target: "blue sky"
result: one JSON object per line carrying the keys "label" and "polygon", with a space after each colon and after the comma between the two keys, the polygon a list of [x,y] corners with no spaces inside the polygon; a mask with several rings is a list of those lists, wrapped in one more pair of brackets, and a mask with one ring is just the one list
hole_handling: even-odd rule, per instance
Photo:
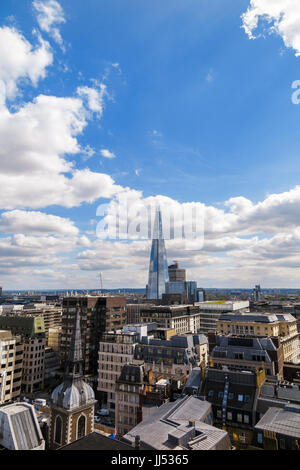
{"label": "blue sky", "polygon": [[[282,3],[279,13],[263,0],[153,0],[149,2],[138,0],[61,0],[57,2],[53,0],[2,0],[0,10],[0,41],[0,81],[15,88],[5,97],[5,109],[15,119],[22,108],[25,125],[27,115],[43,124],[43,131],[36,134],[32,125],[26,129],[18,122],[15,138],[20,148],[15,158],[15,141],[6,138],[7,126],[0,133],[7,145],[0,156],[3,160],[3,176],[9,189],[3,188],[1,234],[3,246],[0,279],[4,288],[34,288],[95,287],[97,271],[104,271],[104,287],[142,287],[146,284],[149,243],[120,244],[98,241],[95,236],[96,210],[99,204],[112,200],[120,189],[142,200],[163,195],[167,207],[169,199],[179,204],[196,202],[208,211],[204,249],[196,253],[183,252],[180,243],[167,244],[168,253],[188,269],[189,276],[205,287],[248,287],[259,281],[266,287],[298,287],[299,269],[298,249],[300,241],[299,224],[299,175],[300,107],[292,103],[292,82],[300,78],[299,38],[280,18],[293,18],[300,23],[298,7],[290,0]],[[36,101],[41,96],[51,97],[53,124],[47,129],[47,107]],[[20,42],[30,44],[31,49],[18,53],[11,64],[9,56]],[[83,129],[75,132],[64,119],[66,109],[70,116]],[[36,77],[31,76],[33,52],[42,49],[40,58],[35,58]],[[67,126],[58,143],[53,144],[57,128],[62,130],[63,122]],[[59,102],[59,116],[53,97],[71,102]],[[24,192],[18,178],[23,166]],[[90,106],[91,92],[97,102],[97,107]],[[50,146],[44,154],[46,143],[44,135],[49,137]],[[10,53],[4,46],[10,34]],[[257,31],[252,18],[260,19]],[[75,170],[81,182],[72,180]],[[256,32],[262,35],[254,40],[250,36]],[[64,196],[64,191],[71,191],[70,199]],[[41,255],[46,252],[50,255],[45,261]],[[74,111],[75,101],[80,108]],[[41,182],[40,195],[37,180]]]}

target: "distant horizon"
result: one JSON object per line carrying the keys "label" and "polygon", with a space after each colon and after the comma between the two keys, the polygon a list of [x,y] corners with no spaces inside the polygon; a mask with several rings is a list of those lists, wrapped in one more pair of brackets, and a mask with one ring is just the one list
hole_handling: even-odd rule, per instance
{"label": "distant horizon", "polygon": [[[93,291],[112,292],[122,291],[131,292],[146,292],[146,288],[134,288],[112,288],[108,289],[90,288],[89,289],[77,288],[41,289],[12,289],[2,290],[2,294],[8,293],[23,292],[37,292],[35,293],[44,292],[44,293],[51,292],[78,291],[87,292]],[[241,288],[219,287],[208,287],[210,288],[200,287],[207,291],[214,290],[239,292],[252,292],[254,288]],[[298,290],[300,295],[300,288],[294,288],[284,287],[280,288],[270,287],[261,287],[261,292],[268,291],[292,291],[292,293]]]}

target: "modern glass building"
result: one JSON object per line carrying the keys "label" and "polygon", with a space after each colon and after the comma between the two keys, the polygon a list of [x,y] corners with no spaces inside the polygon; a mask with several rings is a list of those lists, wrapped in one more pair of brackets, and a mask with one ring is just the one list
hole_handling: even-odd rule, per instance
{"label": "modern glass building", "polygon": [[154,225],[153,230],[153,235],[150,259],[149,273],[148,284],[146,288],[146,295],[147,299],[161,299],[163,294],[165,293],[165,283],[169,281],[168,270],[168,266],[165,245],[162,228],[162,220],[160,208],[158,207],[156,212]]}

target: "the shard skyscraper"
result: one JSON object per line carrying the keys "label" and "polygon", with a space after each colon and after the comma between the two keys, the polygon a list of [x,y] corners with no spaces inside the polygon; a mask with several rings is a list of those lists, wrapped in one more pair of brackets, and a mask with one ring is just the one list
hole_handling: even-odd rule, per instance
{"label": "the shard skyscraper", "polygon": [[153,231],[153,235],[151,251],[150,258],[149,273],[148,284],[146,290],[146,299],[161,299],[164,292],[165,294],[165,283],[169,281],[168,274],[168,267],[166,251],[162,228],[162,219],[161,214],[160,207],[157,207],[154,224]]}

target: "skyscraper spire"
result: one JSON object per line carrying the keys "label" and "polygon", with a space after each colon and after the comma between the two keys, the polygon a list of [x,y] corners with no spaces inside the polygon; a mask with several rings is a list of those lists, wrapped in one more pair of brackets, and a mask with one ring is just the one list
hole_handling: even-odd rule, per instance
{"label": "skyscraper spire", "polygon": [[155,219],[153,228],[153,232],[152,239],[163,240],[162,221],[161,211],[160,206],[157,206],[155,215]]}
{"label": "skyscraper spire", "polygon": [[159,206],[157,206],[156,211],[154,224],[153,229],[153,235],[151,251],[150,257],[149,274],[148,284],[146,290],[146,295],[147,299],[161,299],[164,292],[165,294],[165,284],[168,280],[168,266],[164,238],[163,239],[162,220],[161,211]]}
{"label": "skyscraper spire", "polygon": [[82,362],[83,362],[82,347],[81,335],[80,322],[80,307],[78,302],[76,308],[75,323],[72,331],[72,335],[69,354],[66,365],[66,378],[75,378],[82,377],[83,373]]}
{"label": "skyscraper spire", "polygon": [[69,355],[66,363],[66,367],[63,382],[59,386],[55,388],[51,396],[52,403],[61,408],[69,410],[75,409],[88,403],[94,403],[94,393],[91,387],[85,381],[83,377],[83,360],[81,336],[80,321],[80,307],[79,302],[77,302],[74,326],[73,327]]}

